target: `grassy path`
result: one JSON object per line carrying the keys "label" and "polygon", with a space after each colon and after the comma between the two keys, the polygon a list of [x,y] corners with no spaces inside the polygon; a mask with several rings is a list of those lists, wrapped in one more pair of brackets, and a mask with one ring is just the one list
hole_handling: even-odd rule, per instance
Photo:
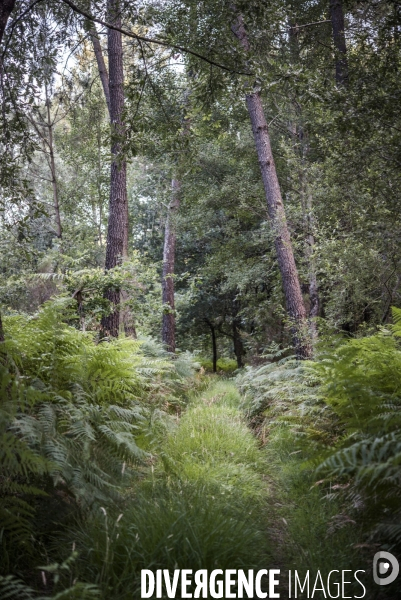
{"label": "grassy path", "polygon": [[82,562],[93,570],[85,573],[87,580],[94,581],[95,574],[102,573],[96,582],[106,593],[105,598],[116,600],[132,600],[139,597],[140,569],[234,569],[269,568],[269,548],[267,526],[266,500],[268,492],[265,478],[266,464],[258,445],[239,409],[240,397],[234,383],[219,380],[191,402],[179,421],[178,426],[162,440],[158,453],[159,457],[149,477],[135,491],[135,497],[127,502],[127,506],[122,515],[101,515],[82,531],[81,547],[91,549]]}
{"label": "grassy path", "polygon": [[[320,490],[312,485],[312,477],[301,468],[303,458],[297,453],[292,452],[293,446],[284,429],[270,433],[268,446],[262,447],[250,428],[240,408],[241,398],[234,382],[216,379],[209,387],[191,401],[175,427],[162,433],[157,452],[158,458],[147,477],[133,489],[133,495],[127,498],[126,507],[120,515],[101,515],[82,531],[81,548],[91,548],[83,562],[88,568],[83,579],[99,584],[104,599],[129,600],[140,598],[140,569],[167,569],[171,572],[175,569],[256,569],[282,568],[282,572],[296,568],[300,574],[309,569],[327,572],[331,569],[351,569],[354,551],[346,529],[331,531],[327,528],[340,509],[335,502],[324,502]],[[282,600],[287,598],[284,585],[279,588]],[[318,591],[313,598],[324,597]]]}

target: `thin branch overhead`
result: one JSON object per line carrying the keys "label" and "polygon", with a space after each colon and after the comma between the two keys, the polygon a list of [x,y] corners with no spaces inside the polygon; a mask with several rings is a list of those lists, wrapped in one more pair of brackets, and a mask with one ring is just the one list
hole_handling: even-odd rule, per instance
{"label": "thin branch overhead", "polygon": [[197,52],[165,40],[161,40],[139,35],[123,28],[120,28],[99,18],[98,18],[77,6],[75,3],[70,0],[61,0],[66,4],[75,12],[88,19],[105,27],[119,32],[126,36],[143,42],[147,42],[160,45],[166,47],[194,56],[210,64],[228,72],[235,73],[241,75],[252,75],[252,73],[248,72],[237,71],[231,68],[221,64],[200,54]]}

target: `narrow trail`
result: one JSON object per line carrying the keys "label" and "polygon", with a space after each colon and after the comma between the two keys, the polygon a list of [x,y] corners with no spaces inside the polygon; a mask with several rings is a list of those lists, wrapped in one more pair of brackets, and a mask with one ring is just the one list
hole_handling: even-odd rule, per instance
{"label": "narrow trail", "polygon": [[[91,553],[86,562],[98,566],[105,589],[113,590],[113,600],[132,600],[140,597],[141,569],[160,570],[190,569],[192,573],[199,570],[242,570],[280,569],[280,600],[287,600],[288,568],[295,568],[302,574],[309,569],[352,568],[346,549],[353,546],[346,529],[327,537],[327,525],[338,510],[334,503],[324,503],[319,489],[311,487],[311,480],[300,467],[302,459],[292,451],[291,439],[270,431],[268,444],[264,446],[251,429],[243,411],[243,399],[233,381],[215,379],[208,388],[190,399],[177,424],[162,430],[157,447],[157,460],[153,462],[147,474],[135,487],[123,515],[115,515],[114,525],[105,530],[100,519],[90,530]],[[268,581],[263,577],[262,588],[267,592]],[[106,558],[104,552],[105,534],[108,540]],[[319,592],[312,597],[317,600],[325,597]]]}
{"label": "narrow trail", "polygon": [[[215,528],[221,528],[221,534],[216,537],[214,568],[229,569],[275,569],[283,567],[283,560],[280,556],[285,525],[280,517],[275,518],[275,510],[266,452],[250,428],[241,409],[241,396],[234,382],[222,380],[215,382],[194,401],[190,404],[181,418],[176,432],[167,439],[164,446],[166,468],[171,468],[180,481],[202,490],[205,504],[212,500],[216,513]],[[224,531],[228,522],[233,526],[230,531]],[[281,598],[286,598],[285,590],[281,586]]]}

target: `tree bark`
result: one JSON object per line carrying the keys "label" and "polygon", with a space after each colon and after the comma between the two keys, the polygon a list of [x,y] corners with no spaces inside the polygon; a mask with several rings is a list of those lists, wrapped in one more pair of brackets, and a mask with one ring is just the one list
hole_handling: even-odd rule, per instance
{"label": "tree bark", "polygon": [[[276,254],[281,275],[286,306],[290,322],[294,348],[299,359],[306,359],[312,356],[312,348],[309,337],[307,318],[289,232],[286,219],[285,211],[275,165],[272,153],[268,127],[265,117],[260,92],[256,90],[246,95],[246,102],[249,114],[266,196],[268,211],[274,234]],[[249,50],[249,44],[242,18],[238,18],[234,33],[247,53]]]}
{"label": "tree bark", "polygon": [[[108,34],[109,87],[110,99],[110,113],[112,144],[111,148],[112,158],[110,183],[109,213],[105,267],[107,271],[119,265],[127,252],[128,240],[127,232],[128,228],[127,216],[128,212],[126,181],[126,164],[122,151],[122,140],[124,136],[124,126],[122,118],[124,106],[124,82],[122,36],[120,32],[109,29]],[[102,329],[104,334],[113,337],[118,337],[120,320],[120,313],[119,306],[121,294],[119,289],[113,288],[106,292],[105,297],[111,302],[112,310],[111,314],[102,319]],[[107,4],[109,20],[117,27],[121,27],[121,17],[119,11],[120,5],[119,0],[108,0]]]}
{"label": "tree bark", "polygon": [[15,4],[15,0],[0,0],[0,43],[1,43],[7,24],[8,20],[13,9]]}
{"label": "tree bark", "polygon": [[233,332],[234,352],[236,357],[238,369],[244,366],[243,360],[244,350],[241,338],[240,333],[236,320],[233,320],[232,326]]}
{"label": "tree bark", "polygon": [[96,28],[95,24],[91,21],[89,21],[89,26],[90,34],[95,55],[99,74],[101,81],[108,110],[110,117],[110,99],[109,80],[109,76],[105,62],[102,49]]}
{"label": "tree bark", "polygon": [[[110,119],[111,119],[110,97],[109,74],[105,63],[102,49],[94,22],[90,21],[90,33],[96,59],[98,70],[102,85]],[[136,338],[137,336],[133,316],[128,306],[126,305],[121,312],[121,321],[123,322],[125,334],[128,336]],[[123,259],[128,259],[128,200],[126,206],[125,225],[123,247]],[[127,303],[128,299],[129,299],[128,294],[124,289],[120,293],[120,301]],[[127,196],[127,191],[124,192]]]}
{"label": "tree bark", "polygon": [[176,239],[176,234],[175,215],[179,207],[180,200],[179,196],[180,190],[180,182],[174,178],[172,181],[172,198],[169,204],[165,230],[164,242],[163,259],[162,290],[163,315],[162,326],[162,341],[167,347],[168,351],[174,353],[176,348],[175,343],[175,311],[174,288],[175,253]]}
{"label": "tree bark", "polygon": [[344,20],[344,16],[342,0],[330,0],[330,17],[332,25],[333,40],[336,52],[336,83],[340,86],[346,86],[348,82],[348,67]]}

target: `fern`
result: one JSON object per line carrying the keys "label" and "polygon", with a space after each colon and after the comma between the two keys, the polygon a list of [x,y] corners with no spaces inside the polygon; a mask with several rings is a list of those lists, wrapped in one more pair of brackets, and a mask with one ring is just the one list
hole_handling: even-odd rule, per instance
{"label": "fern", "polygon": [[[145,448],[149,445],[157,422],[162,423],[168,416],[161,411],[164,395],[181,394],[185,386],[177,365],[193,373],[190,357],[185,357],[180,361],[172,361],[167,353],[156,344],[122,338],[108,343],[96,344],[93,334],[83,333],[71,325],[76,315],[70,299],[60,298],[44,305],[35,316],[15,315],[4,318],[6,341],[1,344],[0,385],[1,398],[0,411],[0,539],[3,557],[1,571],[4,575],[32,569],[38,559],[37,548],[47,560],[47,542],[36,521],[50,506],[59,527],[70,513],[76,517],[84,511],[120,501],[149,456]],[[77,586],[59,594],[57,598],[81,598],[92,590]],[[14,579],[6,579],[0,584],[11,593],[19,587]],[[30,595],[28,588],[23,593]]]}
{"label": "fern", "polygon": [[389,330],[383,330],[374,336],[351,340],[324,356],[314,365],[314,369],[321,381],[325,400],[339,419],[343,433],[335,446],[321,462],[317,472],[332,478],[339,478],[349,482],[346,493],[342,494],[351,505],[359,494],[358,509],[363,511],[361,516],[370,534],[386,542],[401,541],[398,523],[401,513],[401,349],[398,339],[400,334],[401,310],[393,309],[395,325]]}

